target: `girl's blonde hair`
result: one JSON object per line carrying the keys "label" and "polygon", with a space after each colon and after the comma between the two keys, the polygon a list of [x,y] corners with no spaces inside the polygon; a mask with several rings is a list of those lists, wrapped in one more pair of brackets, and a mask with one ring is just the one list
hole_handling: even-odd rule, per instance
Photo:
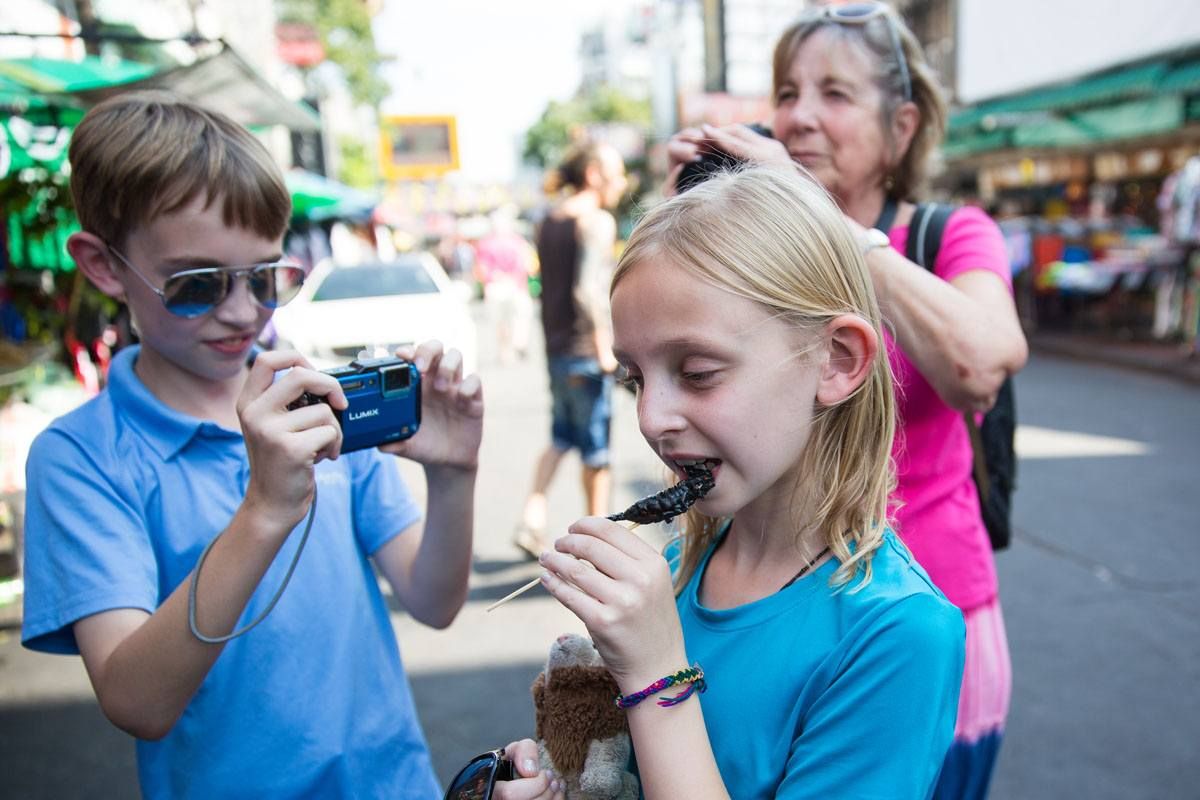
{"label": "girl's blonde hair", "polygon": [[[637,265],[653,270],[655,261],[664,260],[693,272],[700,279],[763,306],[807,334],[801,338],[811,341],[828,322],[843,314],[856,314],[871,324],[879,338],[880,348],[862,385],[839,404],[815,408],[809,441],[798,457],[806,495],[815,501],[811,527],[795,531],[796,541],[815,528],[840,562],[833,582],[844,586],[863,568],[863,586],[871,579],[871,559],[887,528],[888,498],[895,484],[891,453],[896,417],[892,380],[880,331],[880,316],[872,285],[857,243],[831,197],[812,180],[793,171],[761,166],[720,174],[650,210],[635,227],[613,276],[613,288]],[[726,520],[706,517],[693,509],[684,517],[681,566],[676,575],[677,591],[685,586]]]}

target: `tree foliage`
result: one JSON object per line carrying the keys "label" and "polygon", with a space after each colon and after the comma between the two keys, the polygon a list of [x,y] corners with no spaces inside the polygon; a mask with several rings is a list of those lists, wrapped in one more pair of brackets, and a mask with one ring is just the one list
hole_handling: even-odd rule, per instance
{"label": "tree foliage", "polygon": [[387,83],[379,74],[380,67],[390,59],[377,50],[371,26],[371,17],[366,4],[361,0],[276,0],[279,21],[312,25],[317,32],[328,60],[338,65],[344,74],[352,96],[356,102],[377,108],[390,91]]}
{"label": "tree foliage", "polygon": [[537,122],[526,132],[522,158],[529,162],[543,168],[556,164],[572,142],[579,138],[588,124],[599,123],[630,123],[649,130],[652,120],[652,113],[649,101],[634,99],[615,88],[605,85],[584,93],[566,102],[551,101]]}

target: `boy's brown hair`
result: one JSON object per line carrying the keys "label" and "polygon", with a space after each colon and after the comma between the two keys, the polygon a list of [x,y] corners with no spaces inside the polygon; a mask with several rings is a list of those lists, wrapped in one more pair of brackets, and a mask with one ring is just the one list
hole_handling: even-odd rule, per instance
{"label": "boy's brown hair", "polygon": [[266,149],[249,131],[226,116],[168,92],[146,91],[116,95],[91,109],[76,128],[70,145],[71,191],[82,228],[114,246],[123,247],[127,236],[134,228],[181,209],[201,196],[207,196],[208,205],[219,200],[225,225],[244,228],[271,240],[283,235],[291,215],[291,200],[281,172]]}

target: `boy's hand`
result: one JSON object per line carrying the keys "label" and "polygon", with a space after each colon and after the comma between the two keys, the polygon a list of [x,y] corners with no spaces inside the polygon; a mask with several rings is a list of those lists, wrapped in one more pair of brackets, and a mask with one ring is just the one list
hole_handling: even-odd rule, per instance
{"label": "boy's hand", "polygon": [[[313,465],[321,459],[338,457],[342,441],[341,430],[331,406],[344,410],[348,404],[339,383],[331,376],[315,371],[304,357],[294,351],[261,352],[251,368],[237,402],[237,411],[241,424],[250,465],[250,479],[245,503],[271,525],[279,525],[282,532],[290,531],[307,513],[314,487]],[[326,398],[329,403],[320,403],[289,410],[288,406],[306,391]],[[276,381],[276,373],[287,368],[291,371]]]}
{"label": "boy's hand", "polygon": [[561,800],[564,796],[564,785],[561,777],[548,770],[542,772],[539,768],[539,756],[536,742],[529,738],[508,744],[504,749],[505,757],[513,762],[516,769],[516,777],[511,781],[496,782],[492,796],[496,800]]}
{"label": "boy's hand", "polygon": [[455,349],[445,350],[439,341],[427,341],[416,347],[409,346],[398,349],[396,355],[414,363],[421,374],[422,416],[419,431],[410,439],[381,446],[381,450],[411,459],[428,467],[448,467],[463,470],[473,470],[477,467],[484,409],[481,383],[478,375],[462,376],[462,355]]}

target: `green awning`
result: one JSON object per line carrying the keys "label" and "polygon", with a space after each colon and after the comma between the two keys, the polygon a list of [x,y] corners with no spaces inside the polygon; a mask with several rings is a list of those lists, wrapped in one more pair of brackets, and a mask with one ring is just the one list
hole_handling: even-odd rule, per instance
{"label": "green awning", "polygon": [[1114,141],[1167,132],[1180,127],[1184,121],[1185,104],[1181,95],[1169,95],[1142,100],[1136,100],[1098,108],[1048,115],[1031,116],[1027,122],[992,131],[968,131],[948,138],[942,149],[944,158],[952,160],[978,153],[1011,148],[1044,148],[1067,147]]}
{"label": "green awning", "polygon": [[366,221],[370,218],[378,202],[374,196],[318,174],[299,169],[291,169],[284,174],[285,182],[292,198],[294,219],[314,222],[337,219]]}
{"label": "green awning", "polygon": [[951,131],[985,125],[989,117],[1025,114],[1035,112],[1062,111],[1154,94],[1159,83],[1169,70],[1169,64],[1163,60],[1136,67],[1109,72],[1072,82],[1035,89],[1016,95],[983,102],[952,114],[948,126]]}
{"label": "green awning", "polygon": [[979,153],[1011,148],[1062,147],[1092,144],[1168,132],[1182,126],[1188,117],[1188,95],[1200,91],[1200,49],[1194,48],[1111,69],[1073,81],[1035,88],[1018,94],[987,100],[951,113],[942,153],[948,161]]}
{"label": "green awning", "polygon": [[65,94],[140,80],[158,71],[155,66],[131,61],[87,56],[81,62],[38,58],[0,59],[0,76],[33,92],[44,94]]}
{"label": "green awning", "polygon": [[1160,92],[1183,93],[1200,92],[1200,58],[1195,61],[1184,64],[1172,70],[1164,76],[1158,88]]}

